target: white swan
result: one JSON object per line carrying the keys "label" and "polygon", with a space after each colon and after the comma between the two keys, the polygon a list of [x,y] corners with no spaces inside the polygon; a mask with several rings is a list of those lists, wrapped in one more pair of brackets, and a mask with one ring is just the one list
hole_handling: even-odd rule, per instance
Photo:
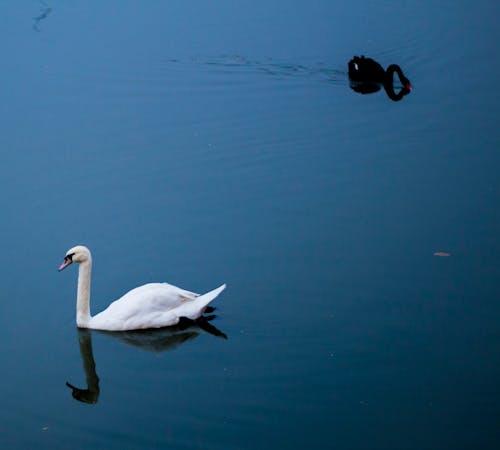
{"label": "white swan", "polygon": [[205,307],[225,289],[225,284],[203,295],[196,294],[166,283],[149,283],[131,290],[119,299],[110,304],[108,308],[93,317],[90,314],[90,289],[92,258],[89,249],[84,246],[79,245],[68,250],[63,262],[59,268],[59,272],[74,262],[81,264],[79,268],[76,315],[77,327],[101,330],[118,331],[165,327],[177,324],[182,316],[193,320],[198,318],[203,314]]}

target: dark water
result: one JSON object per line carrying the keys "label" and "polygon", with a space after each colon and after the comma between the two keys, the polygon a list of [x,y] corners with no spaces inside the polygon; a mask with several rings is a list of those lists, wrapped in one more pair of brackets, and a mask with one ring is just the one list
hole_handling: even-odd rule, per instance
{"label": "dark water", "polygon": [[[500,7],[493,1],[435,2],[381,1],[355,3],[327,1],[311,2],[131,2],[4,2],[2,24],[0,208],[2,212],[0,334],[2,344],[1,373],[0,447],[6,449],[133,449],[160,448],[183,449],[390,449],[497,448],[499,441],[499,188],[498,18]],[[92,248],[94,259],[92,309],[95,313],[129,289],[149,281],[167,281],[201,293],[226,282],[229,288],[215,301],[217,336],[193,326],[139,334],[79,333],[75,326],[76,270],[56,271],[67,249],[80,242]],[[414,85],[411,94],[395,104],[382,92],[362,96],[350,90],[346,75],[348,59],[363,52],[385,65],[398,62]],[[76,401],[65,382],[87,391],[75,391]]]}

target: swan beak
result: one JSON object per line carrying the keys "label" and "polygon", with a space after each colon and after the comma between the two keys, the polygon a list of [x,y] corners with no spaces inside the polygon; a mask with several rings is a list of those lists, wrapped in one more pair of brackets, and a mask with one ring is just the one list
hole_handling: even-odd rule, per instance
{"label": "swan beak", "polygon": [[61,271],[71,264],[72,264],[72,259],[69,257],[65,257],[64,261],[63,262],[58,269],[59,273]]}
{"label": "swan beak", "polygon": [[412,90],[412,86],[410,82],[408,82],[405,86],[405,88],[411,91]]}

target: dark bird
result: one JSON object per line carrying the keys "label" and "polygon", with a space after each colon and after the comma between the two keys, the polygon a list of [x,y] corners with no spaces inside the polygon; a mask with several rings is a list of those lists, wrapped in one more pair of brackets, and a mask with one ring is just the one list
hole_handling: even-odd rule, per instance
{"label": "dark bird", "polygon": [[[354,56],[348,63],[348,72],[351,88],[357,92],[364,94],[372,93],[378,91],[383,86],[388,96],[395,101],[399,100],[411,92],[412,86],[410,82],[403,73],[402,69],[396,64],[391,64],[386,70],[377,62],[370,58]],[[394,74],[396,72],[403,87],[397,94],[394,89]]]}

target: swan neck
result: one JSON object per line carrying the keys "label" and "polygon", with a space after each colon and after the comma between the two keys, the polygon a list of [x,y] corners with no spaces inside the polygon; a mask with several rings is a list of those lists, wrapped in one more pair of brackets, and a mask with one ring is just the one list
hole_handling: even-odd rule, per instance
{"label": "swan neck", "polygon": [[[410,93],[411,86],[409,81],[404,75],[400,67],[396,64],[392,64],[387,68],[386,75],[386,80],[384,84],[384,88],[389,98],[394,101],[399,101],[405,96]],[[403,85],[403,89],[402,87],[397,94],[394,89],[394,73],[397,73],[400,81]]]}
{"label": "swan neck", "polygon": [[86,328],[91,317],[90,314],[90,292],[91,272],[92,262],[90,258],[86,261],[80,263],[78,280],[77,303],[77,315],[76,319],[78,327]]}
{"label": "swan neck", "polygon": [[402,76],[403,74],[401,69],[399,65],[395,64],[392,64],[387,68],[386,73],[390,73],[392,74],[394,72],[398,73],[399,76]]}
{"label": "swan neck", "polygon": [[392,64],[387,68],[386,75],[386,82],[393,84],[393,73],[397,73],[401,83],[405,85],[409,83],[409,81],[403,73],[402,69],[396,64]]}

